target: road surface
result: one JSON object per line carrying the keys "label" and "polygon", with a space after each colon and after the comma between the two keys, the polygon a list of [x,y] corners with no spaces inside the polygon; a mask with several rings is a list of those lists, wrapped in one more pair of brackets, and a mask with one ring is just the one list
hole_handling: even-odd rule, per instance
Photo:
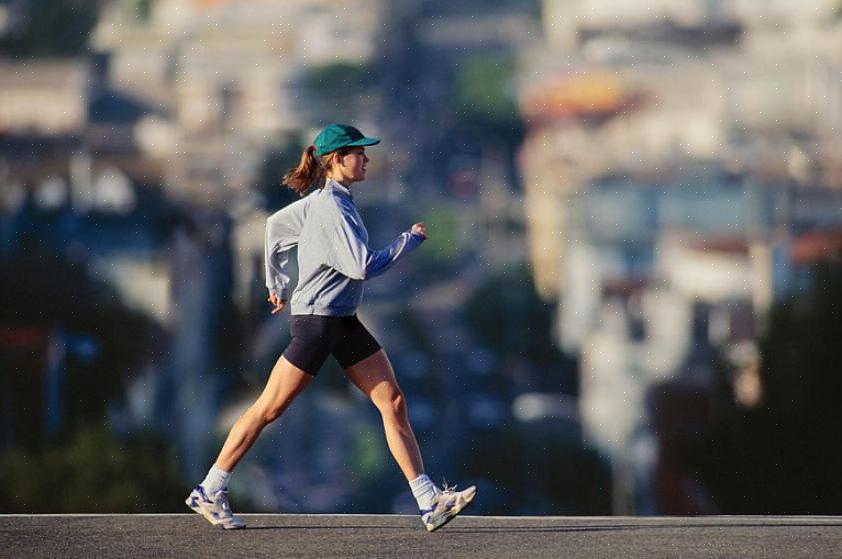
{"label": "road surface", "polygon": [[424,557],[516,557],[520,558],[601,557],[645,558],[740,557],[822,558],[842,557],[842,517],[818,516],[777,517],[761,516],[679,517],[508,517],[464,516],[432,534],[423,530],[417,517],[393,515],[243,515],[249,528],[237,531],[225,531],[213,527],[196,514],[160,515],[0,515],[0,557],[7,558],[175,557],[312,557],[316,558],[337,557]]}

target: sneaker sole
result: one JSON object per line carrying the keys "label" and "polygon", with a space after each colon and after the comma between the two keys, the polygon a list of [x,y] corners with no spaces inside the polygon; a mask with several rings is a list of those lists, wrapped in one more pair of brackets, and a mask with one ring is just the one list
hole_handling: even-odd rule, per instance
{"label": "sneaker sole", "polygon": [[452,510],[453,514],[447,517],[442,523],[437,526],[431,527],[427,527],[427,531],[431,533],[445,526],[469,506],[474,499],[477,492],[475,488],[473,492],[468,498],[467,496],[460,507],[454,507]]}
{"label": "sneaker sole", "polygon": [[195,507],[191,505],[191,498],[189,497],[184,501],[188,508],[201,516],[214,526],[218,526],[225,530],[242,529],[246,528],[245,524],[238,526],[226,525],[216,519],[207,511],[199,505]]}

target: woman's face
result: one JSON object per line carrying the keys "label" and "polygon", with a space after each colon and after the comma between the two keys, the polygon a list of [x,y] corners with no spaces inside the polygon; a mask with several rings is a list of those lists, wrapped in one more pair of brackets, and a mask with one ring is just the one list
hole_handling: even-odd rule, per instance
{"label": "woman's face", "polygon": [[344,155],[336,154],[333,160],[331,171],[331,177],[340,182],[348,184],[365,180],[366,168],[369,159],[365,153],[365,148],[361,147],[353,147],[349,152]]}

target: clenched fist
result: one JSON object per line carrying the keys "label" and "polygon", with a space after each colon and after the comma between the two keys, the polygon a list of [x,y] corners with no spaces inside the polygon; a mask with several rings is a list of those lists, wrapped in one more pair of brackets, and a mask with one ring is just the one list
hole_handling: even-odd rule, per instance
{"label": "clenched fist", "polygon": [[426,234],[426,229],[424,223],[416,223],[411,227],[411,232],[422,237],[426,239],[427,235]]}

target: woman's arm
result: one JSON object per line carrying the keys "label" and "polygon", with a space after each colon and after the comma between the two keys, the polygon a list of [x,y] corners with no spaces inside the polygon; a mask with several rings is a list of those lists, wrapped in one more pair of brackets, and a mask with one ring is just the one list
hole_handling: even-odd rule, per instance
{"label": "woman's arm", "polygon": [[415,224],[411,230],[402,233],[386,247],[381,250],[370,248],[367,243],[367,235],[358,213],[353,206],[339,199],[336,204],[330,204],[333,209],[325,224],[327,264],[350,278],[361,280],[370,279],[387,271],[405,255],[420,245],[426,239],[423,224]]}
{"label": "woman's arm", "polygon": [[297,244],[307,211],[308,202],[306,198],[287,206],[269,217],[266,224],[265,243],[265,272],[266,286],[270,293],[270,302],[276,304],[272,299],[273,294],[278,301],[287,301],[289,294],[289,287],[290,279],[286,269],[289,259],[289,253]]}

